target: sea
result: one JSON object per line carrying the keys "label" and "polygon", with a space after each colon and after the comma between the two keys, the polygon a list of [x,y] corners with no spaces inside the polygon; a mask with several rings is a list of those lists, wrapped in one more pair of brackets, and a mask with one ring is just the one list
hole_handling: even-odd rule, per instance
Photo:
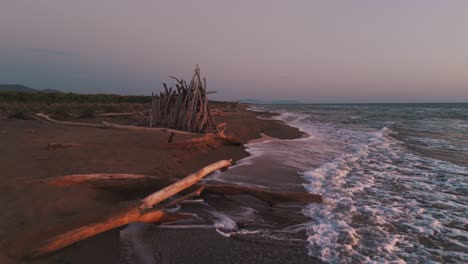
{"label": "sea", "polygon": [[[153,256],[164,245],[164,241],[153,247],[154,239],[166,234],[172,238],[175,228],[184,233],[199,229],[214,230],[215,236],[211,238],[211,247],[218,245],[226,250],[216,251],[219,256],[224,256],[223,263],[378,263],[468,263],[468,104],[305,104],[301,105],[252,105],[250,110],[276,114],[260,115],[259,118],[281,121],[302,131],[305,136],[295,139],[285,140],[270,138],[266,141],[249,143],[245,148],[251,155],[239,161],[227,171],[214,173],[203,180],[209,182],[226,182],[267,188],[273,190],[307,192],[323,195],[324,204],[282,204],[271,207],[251,197],[215,197],[196,200],[172,210],[193,213],[195,218],[172,224],[149,227],[131,225],[121,232],[121,239],[143,257]],[[141,238],[153,229],[152,243]],[[154,263],[150,260],[128,263]],[[188,243],[187,248],[192,250],[194,243]],[[179,248],[184,248],[183,242],[177,242]],[[232,257],[238,257],[239,262],[233,261]],[[196,254],[206,251],[206,246]]]}
{"label": "sea", "polygon": [[468,263],[468,104],[309,104],[305,105],[276,105],[254,106],[253,110],[278,113],[277,119],[299,129],[308,135],[304,138],[284,141],[276,140],[248,145],[250,152],[258,156],[279,152],[275,162],[283,162],[295,167],[299,175],[306,180],[304,187],[308,192],[321,194],[325,200],[324,204],[309,204],[301,211],[310,218],[307,228],[308,253],[330,263]]}

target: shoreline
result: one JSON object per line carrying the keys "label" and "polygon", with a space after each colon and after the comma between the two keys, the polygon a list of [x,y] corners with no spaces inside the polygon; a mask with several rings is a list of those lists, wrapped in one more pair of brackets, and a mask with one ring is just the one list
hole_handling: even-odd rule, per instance
{"label": "shoreline", "polygon": [[[123,204],[115,194],[100,193],[95,190],[79,186],[62,190],[45,186],[17,186],[19,181],[52,177],[73,173],[85,173],[102,172],[125,173],[165,174],[169,177],[180,177],[198,169],[211,162],[224,158],[233,158],[236,163],[240,160],[249,156],[245,144],[241,147],[223,146],[215,150],[200,149],[187,151],[161,149],[166,138],[138,132],[104,130],[89,128],[74,128],[34,121],[10,120],[0,120],[8,128],[7,133],[0,135],[0,142],[5,143],[8,161],[0,164],[0,169],[6,172],[1,183],[7,190],[1,198],[14,203],[7,206],[11,211],[1,224],[5,239],[1,245],[0,260],[13,263],[29,248],[38,242],[38,237],[46,238],[48,234],[52,234],[64,229],[73,222],[77,223],[103,216],[110,210]],[[280,121],[258,119],[260,115],[274,115],[267,112],[255,112],[244,108],[231,113],[227,117],[215,116],[215,123],[228,122],[226,133],[238,136],[244,144],[254,139],[259,140],[266,134],[268,138],[291,139],[302,137],[302,132]],[[65,261],[69,263],[114,263],[119,260],[119,228],[102,234],[71,246],[48,257],[26,263],[61,263]],[[48,151],[43,149],[48,141],[72,141],[81,143],[81,147],[52,151]],[[124,146],[128,154],[123,154],[118,151],[119,147],[114,145],[118,142]],[[30,194],[32,202],[25,197],[15,202],[16,197],[25,193]],[[26,205],[32,208],[30,213],[20,212]],[[152,163],[150,156],[156,156],[159,165]],[[142,136],[147,137],[150,143],[142,144]],[[32,163],[31,169],[20,165]],[[127,161],[134,153],[139,153],[133,158]],[[44,192],[48,203],[44,205]],[[18,148],[18,141],[23,142],[22,146]],[[20,246],[12,248],[11,243]],[[34,216],[37,211],[43,212]],[[24,153],[30,154],[25,157]]]}

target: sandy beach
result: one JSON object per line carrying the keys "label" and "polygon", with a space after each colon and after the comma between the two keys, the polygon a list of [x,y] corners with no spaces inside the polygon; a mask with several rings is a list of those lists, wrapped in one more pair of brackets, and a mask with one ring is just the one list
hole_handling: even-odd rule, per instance
{"label": "sandy beach", "polygon": [[[119,229],[110,231],[78,243],[45,258],[32,261],[20,260],[23,256],[46,238],[75,226],[99,219],[124,206],[130,200],[144,197],[147,193],[132,195],[103,192],[85,186],[53,187],[34,182],[41,179],[69,174],[90,173],[133,173],[180,178],[214,161],[231,158],[237,161],[249,155],[243,147],[223,146],[216,149],[186,149],[167,147],[168,133],[160,133],[64,126],[33,120],[0,119],[0,133],[1,156],[0,165],[3,211],[0,224],[1,250],[1,263],[116,263],[129,257],[121,256],[122,246],[119,242]],[[221,236],[213,229],[156,229],[152,232],[145,234],[144,239],[152,239],[157,258],[167,263],[281,263],[287,260],[291,263],[311,263],[312,258],[308,257],[304,243],[285,244],[272,241],[252,241]],[[239,137],[244,143],[266,135],[273,138],[290,139],[300,137],[301,132],[278,121],[257,119],[259,113],[248,111],[242,108],[225,116],[216,116],[216,122],[227,122],[227,133]],[[273,180],[281,171],[274,171],[260,164],[255,176]],[[47,150],[50,142],[78,144],[76,147],[53,150]],[[275,210],[260,204],[264,211]],[[290,213],[301,217],[296,209]],[[179,141],[186,137],[177,135]]]}

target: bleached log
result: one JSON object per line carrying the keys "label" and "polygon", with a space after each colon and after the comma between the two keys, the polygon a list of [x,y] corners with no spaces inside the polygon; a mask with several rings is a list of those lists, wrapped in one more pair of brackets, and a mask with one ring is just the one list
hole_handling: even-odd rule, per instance
{"label": "bleached log", "polygon": [[34,115],[40,118],[43,120],[58,124],[75,126],[90,127],[106,129],[117,129],[137,131],[161,132],[175,133],[179,134],[190,135],[201,135],[198,133],[190,132],[171,129],[166,128],[148,127],[131,126],[125,125],[120,125],[107,122],[103,122],[100,124],[88,123],[76,122],[64,121],[60,121],[53,119],[46,115],[42,113],[38,113]]}
{"label": "bleached log", "polygon": [[26,258],[36,258],[47,255],[78,242],[104,232],[133,222],[157,223],[169,222],[182,219],[190,218],[192,215],[188,214],[172,213],[167,213],[159,210],[150,212],[145,214],[141,214],[138,208],[129,208],[119,213],[111,216],[104,220],[77,228],[54,237],[48,240],[42,245],[29,254]]}
{"label": "bleached log", "polygon": [[162,132],[173,133],[187,135],[193,135],[197,136],[201,135],[200,133],[190,132],[166,128],[150,127],[131,126],[125,125],[121,125],[107,122],[103,121],[102,123],[105,127],[106,128],[120,129],[124,130],[141,131],[145,131],[156,132],[154,131]]}
{"label": "bleached log", "polygon": [[78,126],[89,127],[102,128],[106,128],[104,125],[100,124],[87,123],[77,122],[60,121],[53,119],[46,115],[42,113],[39,113],[35,114],[35,116],[43,120],[58,124],[67,125]]}
{"label": "bleached log", "polygon": [[[95,187],[107,190],[116,191],[121,191],[123,190],[136,192],[145,190],[158,189],[164,188],[174,182],[174,179],[169,179],[161,177],[147,175],[129,174],[93,174],[85,175],[70,175],[42,180],[41,182],[52,185],[61,186],[66,186],[76,184],[88,184]],[[197,183],[192,187],[197,188],[204,187],[203,193],[207,194],[228,195],[245,194],[253,196],[267,203],[272,206],[279,203],[293,202],[298,203],[323,203],[322,195],[306,193],[275,191],[263,188],[250,186],[231,184],[215,184]]]}
{"label": "bleached log", "polygon": [[200,196],[203,191],[205,188],[205,186],[201,186],[195,191],[179,198],[172,201],[166,204],[161,205],[155,208],[155,210],[160,210],[174,206],[184,201],[197,196]]}
{"label": "bleached log", "polygon": [[[196,183],[205,176],[219,169],[231,166],[231,160],[222,160],[209,165],[194,173],[189,175],[185,178],[174,183],[148,196],[142,200],[139,206],[132,206],[115,215],[110,216],[104,220],[77,228],[59,235],[48,240],[41,246],[35,250],[28,256],[33,258],[45,255],[54,252],[77,242],[109,230],[134,222],[165,222],[187,218],[192,216],[187,214],[172,214],[166,213],[160,210],[147,211],[161,202]],[[80,183],[98,178],[94,176],[87,177],[71,175],[65,178],[65,183]],[[202,190],[197,190],[194,194],[198,194]],[[48,183],[54,182],[51,179]],[[112,178],[107,175],[107,179]],[[113,177],[116,178],[124,178],[122,177]]]}
{"label": "bleached log", "polygon": [[196,172],[191,174],[185,178],[158,191],[148,196],[141,201],[140,210],[144,211],[150,209],[155,205],[177,193],[188,188],[196,183],[204,177],[208,175],[217,170],[228,167],[231,165],[232,160],[221,160],[205,167]]}

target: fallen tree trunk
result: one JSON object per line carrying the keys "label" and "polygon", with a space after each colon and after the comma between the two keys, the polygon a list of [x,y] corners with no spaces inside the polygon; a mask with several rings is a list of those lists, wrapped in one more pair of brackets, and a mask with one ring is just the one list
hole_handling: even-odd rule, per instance
{"label": "fallen tree trunk", "polygon": [[[84,174],[82,175],[70,175],[42,180],[41,182],[52,185],[63,186],[78,184],[87,184],[99,188],[112,191],[131,191],[136,192],[149,190],[160,189],[171,184],[174,180],[161,177],[147,175],[129,174]],[[214,184],[198,183],[192,187],[204,187],[203,193],[207,194],[228,195],[245,194],[253,196],[267,203],[272,206],[279,203],[293,202],[302,203],[323,203],[322,195],[316,194],[293,192],[281,192],[269,190],[264,188],[231,184]]]}
{"label": "fallen tree trunk", "polygon": [[196,183],[204,177],[213,172],[220,169],[228,167],[231,165],[232,160],[222,160],[207,166],[196,172],[191,174],[185,178],[158,191],[148,196],[141,201],[140,210],[144,211],[150,209],[155,205],[177,193],[183,190],[188,188]]}
{"label": "fallen tree trunk", "polygon": [[80,122],[60,121],[53,119],[46,115],[38,112],[35,116],[41,119],[49,122],[58,124],[75,126],[90,127],[106,129],[117,129],[137,131],[164,132],[174,133],[188,135],[195,135],[199,136],[201,134],[197,133],[184,131],[165,128],[149,127],[130,126],[126,125],[120,125],[107,122],[102,122],[101,124],[87,123]]}
{"label": "fallen tree trunk", "polygon": [[[202,178],[216,170],[231,166],[231,160],[222,160],[207,166],[183,179],[176,182],[148,196],[141,201],[140,205],[130,207],[115,215],[113,215],[104,220],[77,228],[59,235],[48,240],[41,246],[32,252],[28,257],[33,258],[43,256],[100,233],[134,222],[166,222],[191,217],[191,215],[185,214],[171,214],[158,210],[147,211],[161,202],[196,183]],[[82,183],[88,181],[94,177],[86,177],[82,180],[78,177],[74,176],[66,177],[64,183]]]}

